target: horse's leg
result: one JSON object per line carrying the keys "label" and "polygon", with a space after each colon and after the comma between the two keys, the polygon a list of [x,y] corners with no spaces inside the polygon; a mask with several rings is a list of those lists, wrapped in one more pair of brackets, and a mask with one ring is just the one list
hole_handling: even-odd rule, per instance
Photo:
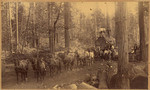
{"label": "horse's leg", "polygon": [[67,70],[69,70],[69,63],[67,63]]}
{"label": "horse's leg", "polygon": [[18,73],[16,70],[17,82],[18,83],[19,82]]}
{"label": "horse's leg", "polygon": [[21,80],[23,83],[23,76],[22,72],[20,72],[21,76]]}
{"label": "horse's leg", "polygon": [[35,69],[34,74],[35,72],[35,78],[39,77],[37,75],[37,71]]}
{"label": "horse's leg", "polygon": [[68,64],[67,62],[67,69],[69,72],[70,67],[69,69],[70,65],[69,62]]}
{"label": "horse's leg", "polygon": [[66,62],[66,72],[68,69],[68,62]]}
{"label": "horse's leg", "polygon": [[64,67],[65,67],[65,71],[68,69],[66,68],[67,66],[65,62]]}
{"label": "horse's leg", "polygon": [[26,72],[23,72],[23,81],[26,81]]}
{"label": "horse's leg", "polygon": [[67,67],[67,63],[65,63],[65,66],[67,72],[68,65]]}
{"label": "horse's leg", "polygon": [[71,70],[73,70],[75,66],[74,67],[74,62],[72,62],[71,66]]}
{"label": "horse's leg", "polygon": [[61,74],[61,63],[59,63],[59,71]]}
{"label": "horse's leg", "polygon": [[52,66],[49,66],[49,70],[50,76],[52,76],[51,67]]}
{"label": "horse's leg", "polygon": [[72,61],[70,66],[72,71],[74,68],[74,61]]}
{"label": "horse's leg", "polygon": [[56,64],[55,69],[56,73],[54,74],[58,74],[58,66]]}
{"label": "horse's leg", "polygon": [[64,69],[66,72],[66,64],[64,62]]}
{"label": "horse's leg", "polygon": [[43,69],[41,72],[41,82],[43,82]]}
{"label": "horse's leg", "polygon": [[36,72],[34,69],[34,77],[36,78],[37,77]]}
{"label": "horse's leg", "polygon": [[39,71],[36,71],[37,77],[37,83],[38,81],[39,75]]}
{"label": "horse's leg", "polygon": [[62,69],[61,66],[61,65],[60,63],[59,68],[60,74]]}
{"label": "horse's leg", "polygon": [[52,76],[56,75],[55,74],[55,66],[53,64],[52,69]]}
{"label": "horse's leg", "polygon": [[70,67],[71,65],[71,70],[75,69],[74,68],[74,61],[72,61]]}
{"label": "horse's leg", "polygon": [[39,74],[39,80],[41,83],[42,79],[42,71],[40,69]]}
{"label": "horse's leg", "polygon": [[57,66],[57,75],[59,72],[59,66]]}
{"label": "horse's leg", "polygon": [[70,61],[69,66],[70,72],[72,69],[71,62]]}
{"label": "horse's leg", "polygon": [[92,64],[91,58],[90,57],[90,67]]}
{"label": "horse's leg", "polygon": [[22,80],[24,83],[25,79],[25,72],[21,72],[22,76]]}
{"label": "horse's leg", "polygon": [[51,69],[52,71],[52,78],[54,75],[54,70],[55,72],[54,68],[55,70],[54,66],[54,64]]}
{"label": "horse's leg", "polygon": [[46,77],[46,68],[44,68],[43,73],[43,77],[44,75],[43,80],[44,80],[45,75]]}
{"label": "horse's leg", "polygon": [[66,70],[67,72],[68,69],[68,64],[67,63],[65,64]]}
{"label": "horse's leg", "polygon": [[52,78],[55,74],[55,66],[53,64],[52,69]]}
{"label": "horse's leg", "polygon": [[53,77],[55,75],[56,69],[54,64],[52,71],[53,69]]}
{"label": "horse's leg", "polygon": [[26,83],[28,80],[28,72],[26,71],[25,77],[26,81],[25,79]]}
{"label": "horse's leg", "polygon": [[68,61],[67,70],[69,70],[70,65]]}
{"label": "horse's leg", "polygon": [[53,66],[50,67],[51,77],[53,77]]}
{"label": "horse's leg", "polygon": [[55,66],[56,70],[55,68],[56,71],[56,74],[58,74],[58,65]]}
{"label": "horse's leg", "polygon": [[90,67],[92,65],[92,61],[90,57]]}
{"label": "horse's leg", "polygon": [[46,75],[46,71],[44,67],[43,76],[43,81],[45,77]]}
{"label": "horse's leg", "polygon": [[44,76],[45,76],[44,71],[43,71],[42,75],[43,73],[42,77],[43,75],[43,79],[44,81]]}

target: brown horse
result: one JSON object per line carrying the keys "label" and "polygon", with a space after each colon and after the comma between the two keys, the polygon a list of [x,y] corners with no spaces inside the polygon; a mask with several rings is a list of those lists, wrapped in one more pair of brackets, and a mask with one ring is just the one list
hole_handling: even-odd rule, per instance
{"label": "brown horse", "polygon": [[[47,56],[46,62],[48,67],[49,67],[49,70],[50,70],[50,76],[53,76],[54,75],[54,73],[58,73],[58,72],[61,72],[62,69],[62,59],[58,55],[55,55],[55,54],[51,54],[49,58]],[[53,74],[53,75],[52,75]]]}
{"label": "brown horse", "polygon": [[28,68],[29,60],[27,59],[23,59],[25,60],[15,60],[14,65],[15,63],[15,70],[17,77],[17,84],[19,81],[19,74],[20,72],[21,76],[22,81],[27,81],[27,76]]}
{"label": "brown horse", "polygon": [[46,67],[45,62],[42,57],[40,60],[34,59],[31,60],[32,67],[34,71],[34,75],[36,76],[37,80],[38,83],[39,79],[44,80],[45,74],[46,76]]}

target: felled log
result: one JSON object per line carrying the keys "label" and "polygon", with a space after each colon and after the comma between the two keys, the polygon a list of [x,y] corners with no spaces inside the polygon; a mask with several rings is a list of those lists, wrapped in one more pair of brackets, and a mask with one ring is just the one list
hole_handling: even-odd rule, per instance
{"label": "felled log", "polygon": [[72,84],[67,86],[63,87],[66,89],[77,89],[77,88],[76,84]]}
{"label": "felled log", "polygon": [[82,82],[79,86],[78,84],[78,89],[98,89],[84,82]]}

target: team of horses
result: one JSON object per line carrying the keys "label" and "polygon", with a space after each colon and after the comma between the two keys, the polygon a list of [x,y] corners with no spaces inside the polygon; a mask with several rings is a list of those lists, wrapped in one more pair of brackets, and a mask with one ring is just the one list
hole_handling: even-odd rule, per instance
{"label": "team of horses", "polygon": [[[45,75],[46,77],[46,72],[48,71],[50,76],[54,76],[56,74],[61,73],[63,69],[66,70],[73,70],[73,68],[77,68],[85,66],[91,66],[94,62],[96,60],[117,60],[118,58],[118,53],[116,49],[112,46],[104,49],[84,50],[77,50],[73,52],[69,51],[60,51],[53,53],[45,53],[41,57],[39,53],[38,57],[33,55],[34,56],[27,56],[24,58],[15,58],[14,61],[16,74],[17,78],[17,83],[18,81],[19,74],[20,72],[22,81],[27,81],[27,76],[29,65],[30,62],[33,70],[33,72],[34,74],[37,79],[37,81],[42,80],[44,80]],[[20,56],[19,54],[18,56]]]}
{"label": "team of horses", "polygon": [[[43,81],[47,71],[49,72],[50,76],[54,76],[56,74],[61,73],[63,68],[66,70],[74,70],[72,69],[79,66],[88,65],[92,65],[94,58],[94,53],[92,52],[84,51],[84,53],[82,53],[82,55],[77,52],[79,51],[72,52],[68,52],[58,51],[60,52],[50,53],[45,53],[44,56],[37,55],[39,56],[38,57],[34,56],[23,56],[23,54],[16,54],[18,57],[13,60],[14,62],[15,70],[17,78],[17,84],[19,81],[19,74],[21,74],[21,80],[26,82],[28,77],[27,73],[28,75],[29,64],[31,64],[33,71],[34,75],[37,79],[37,81]],[[23,58],[19,58],[18,59],[19,55],[22,55]]]}

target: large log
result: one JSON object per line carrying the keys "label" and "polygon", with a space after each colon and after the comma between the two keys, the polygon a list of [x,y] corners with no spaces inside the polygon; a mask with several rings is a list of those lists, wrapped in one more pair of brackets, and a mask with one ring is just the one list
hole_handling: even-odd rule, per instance
{"label": "large log", "polygon": [[73,84],[66,86],[65,89],[77,89],[77,88],[76,84]]}
{"label": "large log", "polygon": [[78,84],[78,89],[98,89],[84,82],[82,82],[79,86]]}

